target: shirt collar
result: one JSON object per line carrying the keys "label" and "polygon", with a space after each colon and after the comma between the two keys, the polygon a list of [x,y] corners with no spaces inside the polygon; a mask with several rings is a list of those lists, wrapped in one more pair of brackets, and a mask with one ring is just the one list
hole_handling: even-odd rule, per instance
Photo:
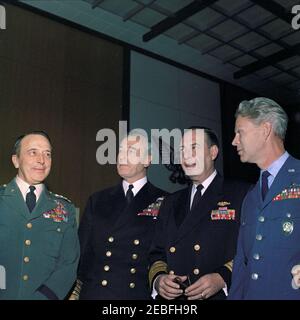
{"label": "shirt collar", "polygon": [[260,178],[261,176],[263,171],[267,171],[271,174],[273,178],[275,178],[281,168],[289,156],[289,154],[286,150],[280,157],[273,162],[272,163],[267,169],[263,170],[261,170],[260,174]]}
{"label": "shirt collar", "polygon": [[133,185],[133,189],[132,189],[134,196],[138,193],[147,182],[147,178],[146,176],[138,180],[133,183],[130,183],[125,180],[123,180],[122,185],[123,185],[123,189],[125,194],[125,196],[130,184]]}
{"label": "shirt collar", "polygon": [[[212,182],[217,174],[217,172],[215,169],[214,172],[206,179],[201,183],[203,187],[201,194],[202,192],[202,196],[206,190]],[[200,184],[193,184],[193,191],[194,191],[198,188],[196,187]]]}
{"label": "shirt collar", "polygon": [[[29,191],[29,188],[30,184],[29,184],[22,179],[17,175],[15,179],[15,181],[25,201],[26,201],[26,196]],[[36,189],[34,192],[35,192],[37,199],[38,200],[44,188],[44,184],[42,183],[40,184],[36,184],[34,185]]]}

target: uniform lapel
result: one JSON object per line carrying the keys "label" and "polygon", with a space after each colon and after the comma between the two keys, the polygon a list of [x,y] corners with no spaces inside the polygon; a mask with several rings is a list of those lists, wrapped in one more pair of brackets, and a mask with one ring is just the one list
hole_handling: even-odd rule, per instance
{"label": "uniform lapel", "polygon": [[131,203],[123,209],[119,217],[119,218],[114,226],[114,229],[118,229],[124,226],[124,224],[130,223],[130,221],[138,219],[137,218],[137,214],[143,210],[145,205],[145,204],[149,202],[150,196],[149,192],[150,184],[148,181],[137,194],[133,199]]}
{"label": "uniform lapel", "polygon": [[272,200],[275,196],[279,194],[285,189],[289,187],[295,182],[294,179],[295,174],[299,175],[299,169],[296,164],[295,159],[290,156],[289,157],[283,165],[276,176],[267,194],[265,199],[262,204],[262,209],[264,209]]}
{"label": "uniform lapel", "polygon": [[12,209],[12,213],[16,211],[27,219],[29,218],[30,213],[22,195],[15,181],[15,179],[14,179],[10,181],[10,182],[6,187],[3,198],[4,202]]}
{"label": "uniform lapel", "polygon": [[212,209],[216,209],[214,208],[217,207],[218,198],[219,200],[223,193],[223,181],[222,177],[218,174],[209,186],[203,195],[201,199],[195,208],[187,215],[179,229],[178,240],[179,240],[199,225],[203,220],[208,219],[208,215],[210,215]]}
{"label": "uniform lapel", "polygon": [[56,201],[46,188],[44,185],[44,190],[42,191],[38,200],[35,207],[34,207],[33,211],[29,214],[32,219],[36,218],[40,216],[44,213],[55,208],[58,204]]}
{"label": "uniform lapel", "polygon": [[108,219],[111,227],[114,228],[119,222],[123,215],[123,213],[126,209],[126,201],[124,192],[121,182],[115,189],[111,191],[110,198],[107,203],[106,211],[108,215]]}
{"label": "uniform lapel", "polygon": [[190,214],[190,199],[192,188],[192,184],[191,186],[183,190],[177,200],[173,207],[174,213],[174,217],[175,223],[178,229],[179,229],[188,214]]}

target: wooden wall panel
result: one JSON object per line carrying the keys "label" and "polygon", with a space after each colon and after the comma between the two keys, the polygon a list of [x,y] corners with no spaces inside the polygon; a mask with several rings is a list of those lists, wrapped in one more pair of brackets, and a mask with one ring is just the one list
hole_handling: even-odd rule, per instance
{"label": "wooden wall panel", "polygon": [[102,128],[111,128],[117,131],[122,114],[123,47],[54,21],[18,7],[6,5],[7,19],[7,29],[0,34],[0,183],[7,183],[15,174],[10,158],[11,149],[16,137],[25,132],[33,130],[46,130],[52,139],[54,150],[52,171],[47,181],[49,188],[70,198],[82,212],[88,197],[91,193],[116,183],[119,179],[114,165],[99,166],[96,161],[96,151],[100,143],[96,141],[96,132]]}

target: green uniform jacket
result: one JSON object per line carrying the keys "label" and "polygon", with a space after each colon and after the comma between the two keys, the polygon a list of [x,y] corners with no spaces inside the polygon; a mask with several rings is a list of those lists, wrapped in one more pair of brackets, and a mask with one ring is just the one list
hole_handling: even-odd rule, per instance
{"label": "green uniform jacket", "polygon": [[51,193],[45,188],[31,214],[14,179],[6,186],[0,187],[0,264],[6,269],[6,290],[0,290],[0,299],[18,299],[33,300],[56,299],[64,299],[71,288],[76,278],[76,274],[79,257],[79,244],[78,240],[74,205],[64,197]]}

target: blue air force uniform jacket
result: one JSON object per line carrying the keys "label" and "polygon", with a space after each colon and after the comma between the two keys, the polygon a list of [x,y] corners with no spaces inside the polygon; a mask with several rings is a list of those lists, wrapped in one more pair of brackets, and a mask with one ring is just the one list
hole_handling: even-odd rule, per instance
{"label": "blue air force uniform jacket", "polygon": [[[189,276],[190,283],[193,283],[202,276],[209,273],[217,272],[222,276],[228,287],[230,285],[232,262],[236,249],[239,221],[239,214],[242,201],[249,187],[247,183],[231,181],[233,182],[224,181],[222,177],[218,174],[209,186],[194,209],[190,213],[190,201],[191,187],[179,191],[167,197],[164,201],[161,207],[159,219],[153,243],[150,253],[150,267],[149,278],[151,284],[157,275],[164,273]],[[225,293],[221,291],[210,299],[225,299]]]}
{"label": "blue air force uniform jacket", "polygon": [[129,206],[127,206],[122,184],[96,193],[89,198],[79,229],[79,235],[81,247],[81,257],[78,278],[82,283],[80,295],[80,299],[97,300],[112,299],[110,300],[123,299],[133,300],[138,299],[149,299],[150,297],[147,274],[148,274],[148,252],[153,238],[157,212],[161,199],[156,200],[166,193],[147,182],[135,196]]}
{"label": "blue air force uniform jacket", "polygon": [[6,278],[6,290],[0,290],[0,300],[5,299],[13,300],[20,299],[30,300],[59,299],[64,299],[76,279],[76,273],[79,257],[79,245],[75,215],[75,208],[66,198],[54,194],[44,189],[33,211],[30,213],[18,187],[13,179],[7,186],[2,186],[0,192],[0,264],[5,268]]}
{"label": "blue air force uniform jacket", "polygon": [[243,204],[240,232],[239,236],[237,254],[234,261],[232,284],[229,297],[231,299],[300,299],[300,289],[293,289],[291,283],[292,279],[291,270],[293,266],[300,263],[300,161],[290,156],[289,156],[275,178],[266,196],[264,201],[262,201],[260,183],[258,182],[251,192],[247,195]]}

